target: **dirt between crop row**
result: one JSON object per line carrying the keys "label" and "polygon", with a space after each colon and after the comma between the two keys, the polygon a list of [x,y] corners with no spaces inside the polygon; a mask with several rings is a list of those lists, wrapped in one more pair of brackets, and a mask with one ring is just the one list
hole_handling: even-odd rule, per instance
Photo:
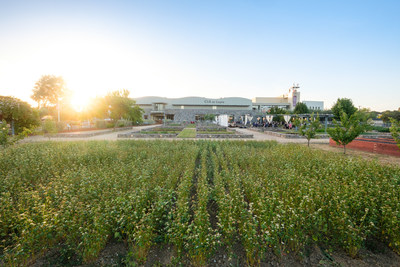
{"label": "dirt between crop row", "polygon": [[[400,256],[393,252],[384,244],[377,241],[370,241],[366,249],[361,249],[357,257],[353,259],[343,251],[337,251],[331,252],[317,245],[313,245],[305,250],[302,256],[292,253],[283,253],[280,258],[271,252],[267,253],[256,266],[295,266],[350,266],[358,267],[371,266],[400,266]],[[129,255],[128,249],[124,243],[118,243],[110,242],[100,254],[98,258],[90,264],[81,265],[67,264],[69,266],[91,267],[98,266],[142,266],[146,267],[155,266],[193,266],[189,258],[182,257],[178,258],[176,253],[173,247],[169,245],[155,245],[149,252],[147,260],[144,264],[137,264]],[[212,257],[208,261],[207,266],[223,267],[234,266],[248,266],[246,259],[244,248],[239,243],[235,243],[230,250],[223,247],[218,249]],[[58,251],[51,251],[30,266],[38,267],[41,266],[66,266],[65,263],[57,263]]]}

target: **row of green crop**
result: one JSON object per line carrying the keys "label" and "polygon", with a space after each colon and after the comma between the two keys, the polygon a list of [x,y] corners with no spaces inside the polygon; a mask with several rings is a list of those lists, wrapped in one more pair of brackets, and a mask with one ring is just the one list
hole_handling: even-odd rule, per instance
{"label": "row of green crop", "polygon": [[[271,247],[279,254],[284,250],[299,252],[312,242],[323,243],[328,246],[340,247],[346,250],[351,256],[355,256],[368,238],[380,239],[385,242],[397,252],[400,253],[400,179],[399,170],[373,163],[323,154],[293,146],[282,146],[267,153],[253,149],[244,150],[233,146],[221,146],[224,153],[223,160],[232,166],[227,169],[223,168],[221,174],[227,177],[225,184],[234,183],[229,189],[232,196],[239,194],[239,200],[234,200],[234,207],[242,207],[242,214],[232,219],[239,223],[238,229],[240,234],[245,237],[242,241],[250,263],[256,262],[267,247]],[[240,226],[240,218],[245,218],[244,226]]]}
{"label": "row of green crop", "polygon": [[[138,262],[145,260],[147,252],[154,242],[161,242],[167,231],[166,224],[169,219],[168,214],[175,202],[176,188],[194,160],[196,147],[177,143],[172,147],[167,144],[157,143],[150,144],[137,142],[133,144],[124,143],[86,143],[66,144],[54,143],[50,145],[29,145],[13,148],[3,152],[1,163],[2,169],[1,177],[2,183],[0,194],[1,207],[0,212],[1,219],[0,228],[2,254],[7,262],[28,263],[47,250],[60,245],[65,256],[65,261],[90,262],[96,258],[111,237],[128,242]],[[179,153],[183,150],[188,151],[186,155]],[[170,164],[176,161],[180,164]]]}
{"label": "row of green crop", "polygon": [[0,151],[0,259],[10,264],[28,264],[54,247],[60,251],[62,263],[93,262],[111,239],[126,243],[129,249],[128,257],[140,263],[145,261],[150,248],[157,243],[171,243],[180,257],[187,257],[196,265],[205,265],[209,257],[221,246],[231,249],[238,243],[243,246],[249,265],[256,265],[271,251],[278,255],[288,251],[301,254],[308,245],[318,243],[333,248],[342,248],[354,257],[369,239],[380,239],[399,254],[400,250],[400,169],[371,162],[321,152],[294,145],[279,145],[275,143],[234,141],[230,142],[170,142],[122,141],[116,142],[50,143],[18,145]]}

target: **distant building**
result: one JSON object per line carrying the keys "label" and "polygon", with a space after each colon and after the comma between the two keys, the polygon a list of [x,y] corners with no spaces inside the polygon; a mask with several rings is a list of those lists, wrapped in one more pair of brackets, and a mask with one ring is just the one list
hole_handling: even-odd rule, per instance
{"label": "distant building", "polygon": [[199,97],[169,98],[151,96],[153,97],[146,97],[136,98],[136,103],[146,112],[142,115],[144,119],[151,119],[157,121],[161,121],[163,118],[176,121],[194,121],[203,119],[206,114],[210,114],[221,115],[225,114],[229,115],[238,116],[251,113],[252,109],[252,103],[250,99],[235,97],[231,97],[214,99]]}
{"label": "distant building", "polygon": [[320,111],[324,110],[324,102],[322,101],[303,101],[302,103],[306,104],[306,105],[310,111]]}
{"label": "distant building", "polygon": [[[221,115],[228,115],[231,120],[235,120],[246,115],[257,116],[266,114],[271,107],[277,107],[288,110],[293,110],[300,101],[300,97],[299,86],[294,84],[289,90],[289,93],[276,97],[256,97],[252,99],[237,97],[230,97],[214,99],[201,97],[170,98],[154,96],[135,98],[136,104],[144,110],[143,119],[149,119],[160,122],[164,119],[180,122],[185,121],[190,121],[203,120],[206,114]],[[323,101],[302,101],[313,104],[308,107],[314,107],[323,111]]]}
{"label": "distant building", "polygon": [[261,112],[263,113],[267,112],[270,108],[275,107],[281,108],[287,110],[292,110],[295,108],[296,104],[300,102],[300,92],[298,91],[299,87],[300,86],[294,84],[289,90],[289,93],[276,97],[256,97],[252,99],[253,109],[255,111]]}

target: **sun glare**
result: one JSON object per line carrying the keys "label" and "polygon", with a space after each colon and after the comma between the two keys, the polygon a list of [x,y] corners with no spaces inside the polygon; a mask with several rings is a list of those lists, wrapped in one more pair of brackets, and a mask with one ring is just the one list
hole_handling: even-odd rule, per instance
{"label": "sun glare", "polygon": [[81,95],[74,92],[74,94],[72,98],[71,99],[71,104],[75,111],[80,112],[81,112],[89,105],[91,97],[86,95]]}

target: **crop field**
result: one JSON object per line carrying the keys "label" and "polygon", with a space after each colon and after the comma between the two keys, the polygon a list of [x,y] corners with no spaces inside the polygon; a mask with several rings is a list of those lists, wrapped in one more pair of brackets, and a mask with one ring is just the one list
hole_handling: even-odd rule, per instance
{"label": "crop field", "polygon": [[57,142],[22,144],[0,150],[0,265],[29,265],[50,251],[57,250],[58,265],[74,262],[75,265],[93,263],[109,242],[122,243],[129,249],[124,262],[145,263],[152,247],[169,244],[175,252],[177,259],[187,259],[192,265],[207,265],[209,260],[219,249],[232,250],[238,245],[242,246],[247,265],[258,265],[269,254],[280,256],[289,253],[302,256],[310,245],[317,244],[333,250],[340,250],[355,258],[369,240],[377,240],[395,252],[400,254],[400,168],[310,149],[300,145],[279,145],[273,142],[214,141],[129,141],[105,142]]}

